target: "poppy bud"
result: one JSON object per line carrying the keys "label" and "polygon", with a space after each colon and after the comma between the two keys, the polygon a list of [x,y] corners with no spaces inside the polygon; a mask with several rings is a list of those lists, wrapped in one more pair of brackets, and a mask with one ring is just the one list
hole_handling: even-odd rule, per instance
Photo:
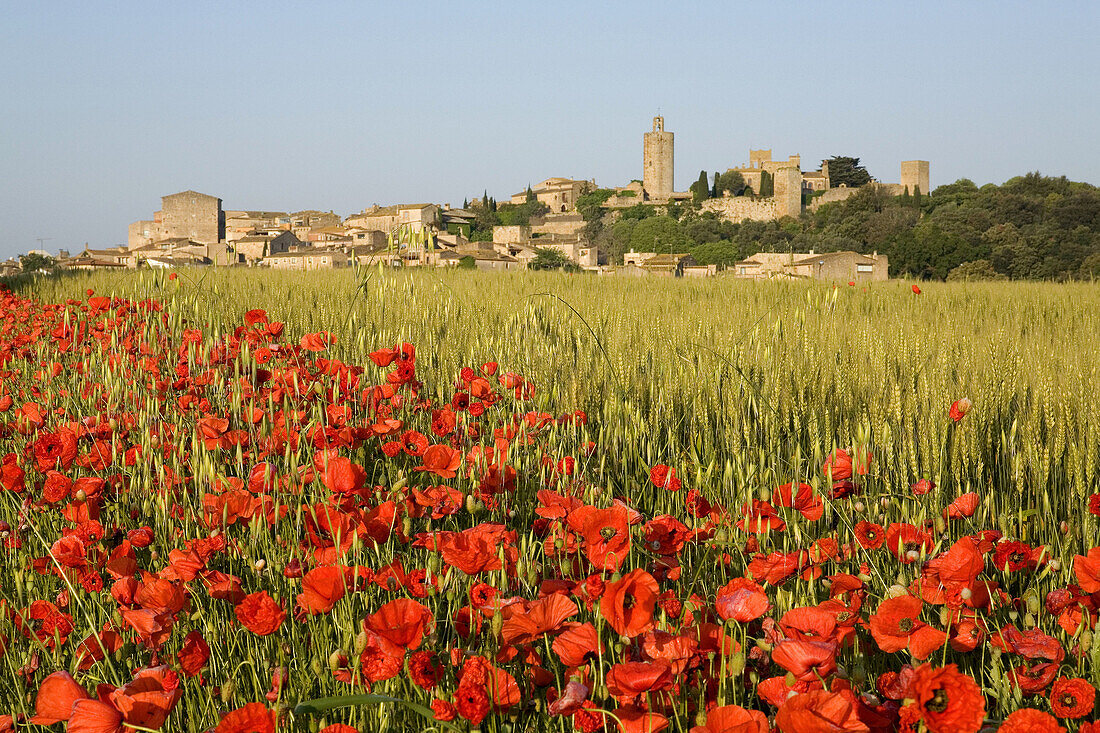
{"label": "poppy bud", "polygon": [[853,504],[853,508],[856,512],[861,513],[865,510],[865,504],[861,501],[857,501]]}
{"label": "poppy bud", "polygon": [[1080,649],[1084,652],[1089,651],[1092,645],[1093,637],[1092,632],[1086,629],[1082,631],[1079,637],[1079,641]]}
{"label": "poppy bud", "polygon": [[331,671],[335,671],[340,668],[345,655],[342,649],[337,649],[328,657],[328,666]]}
{"label": "poppy bud", "polygon": [[365,630],[360,632],[356,637],[354,647],[354,651],[356,655],[361,655],[368,645],[369,639],[368,633]]}
{"label": "poppy bud", "polygon": [[494,614],[490,623],[493,635],[497,638],[500,634],[503,626],[503,617],[499,612]]}
{"label": "poppy bud", "polygon": [[950,609],[945,606],[940,609],[939,618],[940,616],[940,624],[945,627],[949,625],[951,621],[952,614]]}
{"label": "poppy bud", "polygon": [[394,483],[392,487],[391,487],[393,491],[398,491],[404,488],[407,484],[407,478],[404,476],[400,476]]}
{"label": "poppy bud", "polygon": [[263,572],[266,566],[266,562],[263,558],[259,558],[254,564],[254,568],[257,573]]}
{"label": "poppy bud", "polygon": [[222,685],[220,692],[220,698],[223,704],[227,704],[233,697],[235,692],[235,682],[232,680],[228,680]]}

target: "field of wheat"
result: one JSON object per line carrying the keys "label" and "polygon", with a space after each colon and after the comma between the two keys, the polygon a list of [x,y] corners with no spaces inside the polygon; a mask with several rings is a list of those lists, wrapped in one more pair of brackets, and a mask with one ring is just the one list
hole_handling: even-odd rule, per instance
{"label": "field of wheat", "polygon": [[1091,284],[875,284],[867,286],[514,273],[359,270],[308,273],[196,270],[70,276],[12,284],[0,323],[0,731],[65,721],[72,732],[285,730],[676,731],[1091,731],[1100,655],[1092,637],[1100,601],[1100,288]]}

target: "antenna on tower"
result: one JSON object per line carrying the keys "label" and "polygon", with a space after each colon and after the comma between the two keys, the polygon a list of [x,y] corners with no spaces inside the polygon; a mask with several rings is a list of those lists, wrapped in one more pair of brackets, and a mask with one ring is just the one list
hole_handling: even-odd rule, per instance
{"label": "antenna on tower", "polygon": [[42,247],[42,243],[46,241],[50,241],[54,238],[46,237],[35,238],[39,245],[39,249],[43,248]]}

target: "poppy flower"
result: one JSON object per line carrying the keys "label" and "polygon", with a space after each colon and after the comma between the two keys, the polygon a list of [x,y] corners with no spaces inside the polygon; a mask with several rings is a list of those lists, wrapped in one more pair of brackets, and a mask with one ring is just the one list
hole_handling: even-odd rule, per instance
{"label": "poppy flower", "polygon": [[50,725],[57,722],[69,720],[74,703],[79,700],[90,698],[85,689],[77,683],[68,672],[60,671],[53,673],[44,679],[38,690],[35,705],[35,715],[27,721],[39,725]]}
{"label": "poppy flower", "polygon": [[659,587],[654,577],[642,569],[635,569],[617,581],[606,583],[604,594],[600,602],[600,613],[619,636],[635,637],[649,630],[653,625],[653,614],[656,604]]}
{"label": "poppy flower", "polygon": [[763,712],[755,710],[748,710],[736,705],[720,706],[707,711],[705,725],[691,727],[690,733],[769,733],[770,728],[766,717]]}
{"label": "poppy flower", "polygon": [[276,711],[267,709],[262,703],[252,702],[234,710],[225,715],[215,729],[215,733],[275,733],[276,727]]}
{"label": "poppy flower", "polygon": [[811,485],[804,483],[799,483],[796,489],[792,483],[786,483],[773,491],[772,502],[775,506],[789,507],[795,509],[806,519],[810,521],[817,521],[823,516],[824,504],[821,498],[815,494]]}
{"label": "poppy flower", "polygon": [[837,671],[836,660],[837,648],[835,642],[797,639],[784,639],[777,644],[772,651],[772,661],[792,674],[798,681],[811,682],[828,677]]}
{"label": "poppy flower", "polygon": [[191,631],[187,635],[177,656],[181,670],[189,676],[195,676],[202,670],[210,656],[210,648],[200,631]]}
{"label": "poppy flower", "polygon": [[859,719],[858,706],[853,695],[849,692],[832,692],[824,690],[814,690],[790,696],[779,708],[775,721],[777,728],[781,731],[816,733],[869,733],[870,728]]}
{"label": "poppy flower", "polygon": [[993,563],[995,568],[1003,572],[1012,572],[1035,567],[1032,558],[1032,547],[1024,542],[1013,541],[1015,542],[999,542],[994,553]]}
{"label": "poppy flower", "polygon": [[1078,719],[1089,715],[1094,709],[1096,690],[1088,681],[1080,678],[1063,678],[1055,681],[1050,689],[1050,700],[1053,713],[1060,718]]}
{"label": "poppy flower", "polygon": [[303,592],[297,596],[297,602],[299,606],[311,615],[315,615],[330,612],[346,593],[346,574],[343,568],[336,566],[326,566],[311,570],[303,576]]}
{"label": "poppy flower", "polygon": [[1100,591],[1100,547],[1096,547],[1089,550],[1085,556],[1078,555],[1074,557],[1073,569],[1079,586],[1087,593],[1095,593]]}
{"label": "poppy flower", "polygon": [[931,733],[976,733],[982,726],[985,714],[985,700],[980,687],[971,677],[958,671],[956,665],[950,664],[937,669],[926,663],[913,670],[906,696],[914,699],[922,721]]}
{"label": "poppy flower", "polygon": [[835,482],[848,480],[854,475],[865,475],[869,472],[869,468],[872,458],[870,453],[866,451],[860,452],[855,450],[851,453],[843,449],[837,449],[830,454],[823,465],[823,472],[827,478]]}
{"label": "poppy flower", "polygon": [[576,603],[560,593],[553,593],[546,597],[527,604],[525,612],[512,614],[502,625],[501,639],[507,644],[521,644],[535,641],[544,634],[556,632],[564,622],[580,611]]}
{"label": "poppy flower", "polygon": [[363,623],[364,629],[378,636],[382,650],[393,656],[404,657],[406,650],[414,650],[420,647],[426,629],[432,624],[433,614],[425,607],[412,599],[400,598],[385,604],[377,611],[366,618]]}
{"label": "poppy flower", "polygon": [[715,604],[718,614],[725,620],[733,619],[740,623],[745,623],[760,617],[766,613],[770,606],[767,596],[762,587],[750,579],[744,578],[735,578],[718,590]]}
{"label": "poppy flower", "polygon": [[627,510],[617,506],[601,509],[585,505],[573,510],[567,517],[567,525],[584,537],[584,553],[593,566],[600,570],[617,570],[630,552],[631,540]]}
{"label": "poppy flower", "polygon": [[591,623],[584,623],[568,629],[560,633],[553,641],[552,649],[566,667],[578,667],[586,663],[587,659],[596,657],[603,652],[603,645],[595,628]]}
{"label": "poppy flower", "polygon": [[674,682],[671,667],[662,661],[656,662],[626,662],[613,665],[608,672],[605,679],[609,693],[619,699],[631,699],[648,692],[666,689]]}
{"label": "poppy flower", "polygon": [[259,636],[266,636],[275,633],[281,626],[287,614],[283,609],[265,590],[247,595],[235,607],[235,614],[239,622],[246,628]]}
{"label": "poppy flower", "polygon": [[904,564],[912,563],[920,559],[922,551],[927,552],[931,551],[934,546],[933,538],[927,533],[911,524],[905,523],[891,523],[885,531],[885,546],[896,558]]}
{"label": "poppy flower", "polygon": [[303,335],[300,340],[300,346],[304,349],[311,352],[319,352],[324,350],[336,342],[335,336],[327,332],[318,332]]}
{"label": "poppy flower", "polygon": [[944,511],[945,518],[959,518],[972,517],[980,504],[980,498],[977,493],[971,492],[958,496]]}
{"label": "poppy flower", "polygon": [[919,295],[921,294],[921,289],[916,284],[912,284],[914,285],[911,285],[911,289],[914,294]]}
{"label": "poppy flower", "polygon": [[916,659],[923,660],[946,642],[947,636],[945,632],[938,630],[919,620],[919,616],[923,606],[920,600],[911,596],[900,596],[882,601],[875,613],[869,619],[869,626],[873,637],[881,650],[885,652],[896,652],[907,648]]}
{"label": "poppy flower", "polygon": [[1031,708],[1024,708],[1015,711],[1008,716],[997,730],[1000,733],[1066,733],[1066,729],[1058,724],[1057,719],[1047,713]]}
{"label": "poppy flower", "polygon": [[949,410],[949,416],[951,420],[957,423],[968,413],[972,405],[971,401],[967,398],[963,398],[952,403]]}
{"label": "poppy flower", "polygon": [[454,478],[462,462],[463,453],[446,445],[439,444],[428,447],[422,455],[423,465],[412,470],[431,473],[444,478]]}
{"label": "poppy flower", "polygon": [[663,464],[657,464],[650,469],[650,480],[654,487],[676,492],[682,488],[682,484],[680,480],[676,475],[675,469]]}
{"label": "poppy flower", "polygon": [[936,484],[932,481],[928,479],[922,479],[911,485],[910,489],[914,496],[922,496],[926,495],[935,488]]}
{"label": "poppy flower", "polygon": [[885,538],[885,529],[879,524],[866,521],[859,521],[854,528],[855,539],[862,548],[867,549],[877,549],[883,545]]}

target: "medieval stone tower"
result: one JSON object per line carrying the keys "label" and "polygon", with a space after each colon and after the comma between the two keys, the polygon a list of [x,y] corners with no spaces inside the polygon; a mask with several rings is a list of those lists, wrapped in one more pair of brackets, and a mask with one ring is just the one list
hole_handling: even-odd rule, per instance
{"label": "medieval stone tower", "polygon": [[917,186],[922,195],[930,194],[929,185],[929,162],[921,160],[912,160],[910,161],[902,161],[900,167],[900,186],[911,194],[916,192]]}
{"label": "medieval stone tower", "polygon": [[802,206],[802,174],[799,168],[794,166],[785,166],[775,171],[773,180],[776,218],[791,217],[797,218],[801,214]]}
{"label": "medieval stone tower", "polygon": [[650,198],[658,200],[667,199],[674,190],[673,170],[674,166],[674,133],[665,131],[663,117],[658,116],[653,118],[653,130],[644,134],[643,188]]}

